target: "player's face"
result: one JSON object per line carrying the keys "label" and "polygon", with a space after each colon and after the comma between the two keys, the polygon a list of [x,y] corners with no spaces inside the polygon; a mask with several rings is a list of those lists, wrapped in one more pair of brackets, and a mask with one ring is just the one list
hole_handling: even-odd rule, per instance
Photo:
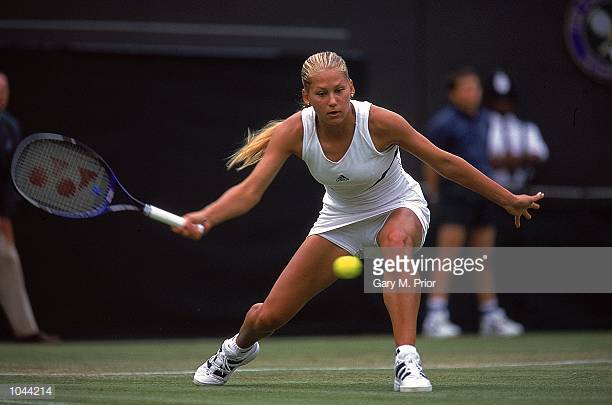
{"label": "player's face", "polygon": [[479,78],[475,75],[466,75],[457,79],[455,87],[450,93],[449,95],[451,102],[461,110],[468,111],[476,111],[480,106],[482,99],[482,87]]}
{"label": "player's face", "polygon": [[0,75],[0,111],[5,110],[8,104],[9,96],[9,88],[8,81],[4,75]]}
{"label": "player's face", "polygon": [[303,99],[306,104],[310,104],[314,109],[319,119],[327,124],[336,125],[342,123],[351,111],[350,102],[351,94],[355,93],[352,81],[346,78],[345,74],[335,69],[330,69],[318,72],[311,77],[311,83],[308,89],[303,91]]}

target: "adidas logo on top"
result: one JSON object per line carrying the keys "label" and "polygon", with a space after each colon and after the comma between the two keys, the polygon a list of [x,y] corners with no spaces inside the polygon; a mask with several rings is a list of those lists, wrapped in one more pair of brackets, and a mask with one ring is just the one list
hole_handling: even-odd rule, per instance
{"label": "adidas logo on top", "polygon": [[347,177],[341,174],[336,180],[336,182],[344,182],[349,181],[351,180]]}

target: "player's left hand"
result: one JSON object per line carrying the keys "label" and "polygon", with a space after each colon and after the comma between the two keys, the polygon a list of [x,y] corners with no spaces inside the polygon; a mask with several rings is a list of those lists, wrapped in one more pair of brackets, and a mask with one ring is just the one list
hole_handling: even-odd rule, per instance
{"label": "player's left hand", "polygon": [[514,216],[515,220],[515,227],[519,229],[521,225],[520,222],[521,217],[524,217],[529,220],[531,219],[531,215],[528,210],[531,209],[539,209],[540,205],[536,202],[544,198],[544,194],[540,192],[532,196],[528,195],[516,195],[514,200],[509,206],[504,207],[508,213]]}

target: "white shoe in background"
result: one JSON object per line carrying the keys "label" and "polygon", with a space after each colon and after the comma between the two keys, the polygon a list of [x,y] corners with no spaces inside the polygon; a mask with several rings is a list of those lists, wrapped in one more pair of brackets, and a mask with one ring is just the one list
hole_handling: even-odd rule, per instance
{"label": "white shoe in background", "polygon": [[449,318],[449,312],[446,310],[437,310],[435,311],[428,311],[423,323],[422,333],[425,336],[437,338],[450,338],[459,336],[461,333],[461,328],[457,325],[451,322]]}
{"label": "white shoe in background", "polygon": [[489,313],[482,315],[480,321],[480,336],[497,336],[510,337],[522,335],[524,332],[524,327],[520,324],[508,318],[504,310],[499,308]]}

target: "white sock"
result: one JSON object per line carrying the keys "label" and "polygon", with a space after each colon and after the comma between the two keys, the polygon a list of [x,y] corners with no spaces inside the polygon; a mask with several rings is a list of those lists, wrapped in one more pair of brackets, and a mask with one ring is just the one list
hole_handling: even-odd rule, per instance
{"label": "white sock", "polygon": [[247,348],[242,348],[237,345],[236,340],[236,339],[238,335],[237,333],[236,335],[226,341],[225,350],[232,356],[241,357],[247,353],[253,346],[251,346]]}
{"label": "white sock", "polygon": [[479,304],[479,309],[482,315],[486,315],[491,314],[497,310],[498,308],[499,310],[498,300],[495,298],[491,298]]}
{"label": "white sock", "polygon": [[448,311],[448,299],[445,297],[429,297],[427,301],[427,307],[428,311],[432,312],[443,311]]}
{"label": "white sock", "polygon": [[417,352],[417,350],[415,346],[411,345],[401,345],[396,348],[396,354],[398,354],[401,352],[407,352],[416,354]]}

